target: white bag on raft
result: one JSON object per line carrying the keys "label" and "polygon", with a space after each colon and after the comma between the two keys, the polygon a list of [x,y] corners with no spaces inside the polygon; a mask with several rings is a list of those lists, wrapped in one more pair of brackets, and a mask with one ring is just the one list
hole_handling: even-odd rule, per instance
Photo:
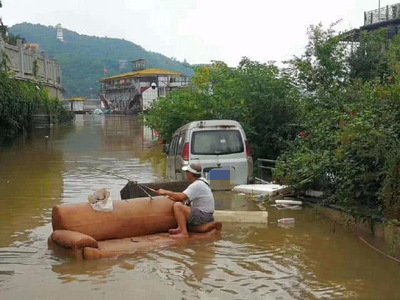
{"label": "white bag on raft", "polygon": [[98,190],[91,195],[88,196],[88,201],[93,209],[97,211],[105,212],[109,212],[113,211],[113,203],[110,194],[110,192],[104,188]]}

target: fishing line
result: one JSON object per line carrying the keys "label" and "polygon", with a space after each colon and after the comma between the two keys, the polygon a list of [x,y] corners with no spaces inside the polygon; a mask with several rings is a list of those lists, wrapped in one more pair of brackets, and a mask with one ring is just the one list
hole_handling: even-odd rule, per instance
{"label": "fishing line", "polygon": [[153,200],[152,196],[143,188],[146,188],[152,192],[156,192],[157,191],[152,188],[151,188],[144,184],[142,184],[135,180],[131,180],[130,178],[122,176],[111,171],[106,170],[92,166],[87,163],[84,162],[74,161],[75,163],[87,165],[86,166],[89,168],[97,170],[119,178],[122,179],[127,180],[127,181],[137,185],[151,200]]}
{"label": "fishing line", "polygon": [[400,261],[399,259],[388,254],[387,254],[376,247],[372,245],[363,238],[359,236],[359,239],[372,249],[384,256],[398,263],[400,263]]}

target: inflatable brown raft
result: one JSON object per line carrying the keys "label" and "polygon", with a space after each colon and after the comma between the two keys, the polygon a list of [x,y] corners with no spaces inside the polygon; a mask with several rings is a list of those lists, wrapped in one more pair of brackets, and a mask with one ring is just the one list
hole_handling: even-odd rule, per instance
{"label": "inflatable brown raft", "polygon": [[[151,198],[139,198],[113,201],[113,212],[103,212],[95,211],[88,203],[62,204],[54,207],[52,213],[52,220],[53,232],[49,238],[49,242],[53,249],[57,248],[66,249],[76,257],[86,259],[96,259],[117,256],[174,244],[178,241],[168,235],[168,230],[177,226],[173,214],[173,201],[163,196],[159,196]],[[214,236],[217,232],[215,229],[206,233],[194,233],[190,235],[190,239]]]}

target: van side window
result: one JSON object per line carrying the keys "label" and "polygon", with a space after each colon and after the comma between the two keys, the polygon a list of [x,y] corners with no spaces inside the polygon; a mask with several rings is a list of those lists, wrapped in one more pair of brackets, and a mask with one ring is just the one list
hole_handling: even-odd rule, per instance
{"label": "van side window", "polygon": [[175,155],[176,151],[177,142],[178,136],[177,136],[173,137],[173,138],[171,142],[171,145],[169,151],[169,155]]}
{"label": "van side window", "polygon": [[179,139],[177,147],[177,153],[180,155],[182,152],[185,139],[185,135],[183,132],[179,137]]}

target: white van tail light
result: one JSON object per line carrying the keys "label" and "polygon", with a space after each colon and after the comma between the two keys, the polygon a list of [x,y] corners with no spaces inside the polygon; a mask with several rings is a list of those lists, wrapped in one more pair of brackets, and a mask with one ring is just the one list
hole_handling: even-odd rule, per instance
{"label": "white van tail light", "polygon": [[245,141],[246,153],[247,157],[250,157],[251,155],[251,150],[250,145],[248,141],[248,140]]}
{"label": "white van tail light", "polygon": [[189,159],[189,143],[185,143],[182,150],[182,159],[188,161]]}

